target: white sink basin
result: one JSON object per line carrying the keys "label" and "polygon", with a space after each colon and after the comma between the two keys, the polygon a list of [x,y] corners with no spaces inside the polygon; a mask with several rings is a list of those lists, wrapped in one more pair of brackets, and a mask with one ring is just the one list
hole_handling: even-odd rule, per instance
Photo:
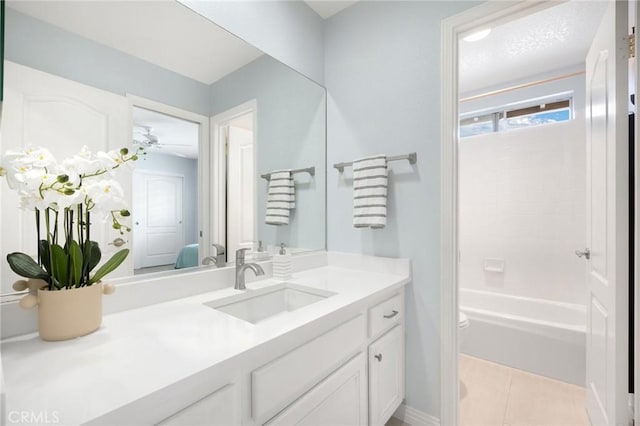
{"label": "white sink basin", "polygon": [[208,302],[205,305],[253,324],[282,313],[294,311],[303,307],[328,298],[336,293],[289,283],[283,283],[255,290],[248,290],[244,293]]}

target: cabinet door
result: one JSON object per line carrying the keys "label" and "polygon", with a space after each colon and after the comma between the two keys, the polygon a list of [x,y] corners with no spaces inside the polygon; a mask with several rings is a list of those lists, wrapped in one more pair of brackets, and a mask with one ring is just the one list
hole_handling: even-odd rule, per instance
{"label": "cabinet door", "polygon": [[402,325],[398,325],[369,346],[369,402],[370,406],[369,415],[371,425],[380,426],[386,423],[401,403],[404,397],[404,333]]}
{"label": "cabinet door", "polygon": [[354,426],[367,424],[367,403],[366,362],[365,355],[360,353],[288,407],[277,416],[266,424],[271,425],[336,426]]}
{"label": "cabinet door", "polygon": [[166,426],[228,426],[240,424],[239,405],[239,396],[236,390],[236,385],[229,384],[198,401],[159,423],[159,425]]}

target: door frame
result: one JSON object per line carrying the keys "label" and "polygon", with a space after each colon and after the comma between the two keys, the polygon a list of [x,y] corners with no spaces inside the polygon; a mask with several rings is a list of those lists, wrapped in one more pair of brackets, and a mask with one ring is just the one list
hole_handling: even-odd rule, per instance
{"label": "door frame", "polygon": [[[634,262],[634,376],[634,419],[637,419],[640,412],[640,362],[637,361],[640,357],[640,314],[640,277],[640,205],[638,201],[638,195],[640,191],[640,148],[637,143],[634,152],[634,168],[635,206],[634,211],[635,235],[631,237],[629,244],[634,243],[634,259],[629,259],[630,262]],[[635,26],[635,39],[636,53],[634,63],[632,70],[635,74],[635,101],[636,109],[634,125],[635,129],[635,136],[634,143],[640,140],[640,120],[638,104],[638,99],[640,84],[640,60],[638,56],[640,37],[640,32],[638,28],[640,25],[640,7],[636,2],[630,12],[633,15],[631,19]]]}
{"label": "door frame", "polygon": [[[458,255],[459,251],[458,232],[458,140],[457,132],[458,122],[458,40],[468,33],[490,26],[494,26],[517,19],[556,5],[558,1],[548,0],[525,0],[507,5],[499,1],[489,1],[443,20],[441,30],[441,72],[442,78],[441,101],[441,238],[440,242],[441,264],[440,295],[440,368],[440,424],[457,424],[459,399],[458,388],[459,379],[458,368]],[[636,374],[635,383],[637,391],[639,383],[638,362],[634,361]],[[638,312],[638,279],[635,283],[636,305],[636,312]],[[635,327],[635,341],[638,346],[639,330]],[[640,407],[640,399],[636,390],[636,407]],[[638,274],[638,257],[636,257],[636,274]]]}
{"label": "door frame", "polygon": [[128,116],[130,121],[131,134],[133,134],[133,107],[139,107],[171,116],[184,120],[193,122],[199,124],[198,145],[198,199],[199,256],[203,258],[210,255],[210,251],[211,231],[209,226],[210,208],[210,171],[211,167],[210,158],[210,147],[209,118],[199,114],[152,100],[127,93],[126,97],[129,102],[129,112]]}
{"label": "door frame", "polygon": [[[212,145],[210,153],[211,175],[211,183],[210,216],[211,242],[226,245],[226,151],[224,130],[230,121],[247,114],[251,113],[253,118],[253,135],[254,169],[257,178],[257,161],[259,148],[257,142],[257,100],[253,99],[211,117],[211,137]],[[257,183],[254,178],[254,210],[253,214],[254,232],[254,240],[257,239]],[[228,253],[227,261],[233,261],[232,253]]]}

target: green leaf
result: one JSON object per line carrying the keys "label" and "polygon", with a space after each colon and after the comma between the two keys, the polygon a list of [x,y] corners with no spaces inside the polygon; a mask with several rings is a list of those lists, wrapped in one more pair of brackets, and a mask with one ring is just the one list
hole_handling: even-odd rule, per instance
{"label": "green leaf", "polygon": [[40,253],[42,265],[43,266],[45,270],[49,272],[49,274],[51,273],[50,264],[49,243],[45,240],[41,240],[40,243]]}
{"label": "green leaf", "polygon": [[101,259],[101,251],[97,242],[93,241],[86,241],[85,246],[83,260],[83,275],[89,274],[99,263]]}
{"label": "green leaf", "polygon": [[70,281],[72,285],[76,285],[80,283],[82,277],[83,263],[83,257],[82,252],[78,243],[72,240],[70,244],[68,249],[70,261]]}
{"label": "green leaf", "polygon": [[129,249],[124,249],[114,254],[104,265],[99,268],[89,282],[89,285],[97,282],[105,276],[117,268],[126,258],[129,252]]}
{"label": "green leaf", "polygon": [[41,279],[49,281],[49,276],[37,263],[34,259],[23,253],[15,252],[7,255],[7,260],[12,271],[23,277]]}
{"label": "green leaf", "polygon": [[50,246],[51,252],[53,275],[56,280],[61,284],[65,286],[69,285],[68,274],[68,259],[67,254],[63,248],[56,244]]}

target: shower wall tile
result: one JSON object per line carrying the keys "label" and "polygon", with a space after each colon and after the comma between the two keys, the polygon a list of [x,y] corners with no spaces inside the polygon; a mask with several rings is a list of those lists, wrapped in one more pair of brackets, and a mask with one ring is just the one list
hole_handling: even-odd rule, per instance
{"label": "shower wall tile", "polygon": [[[585,208],[586,176],[585,135],[583,119],[579,113],[574,121],[461,139],[459,146],[460,160],[459,166],[460,286],[464,288],[493,291],[515,295],[584,304],[585,300],[584,281],[584,262],[575,256],[574,250],[584,247],[586,239],[586,223]],[[505,259],[504,274],[484,271],[484,261],[488,258]]]}

